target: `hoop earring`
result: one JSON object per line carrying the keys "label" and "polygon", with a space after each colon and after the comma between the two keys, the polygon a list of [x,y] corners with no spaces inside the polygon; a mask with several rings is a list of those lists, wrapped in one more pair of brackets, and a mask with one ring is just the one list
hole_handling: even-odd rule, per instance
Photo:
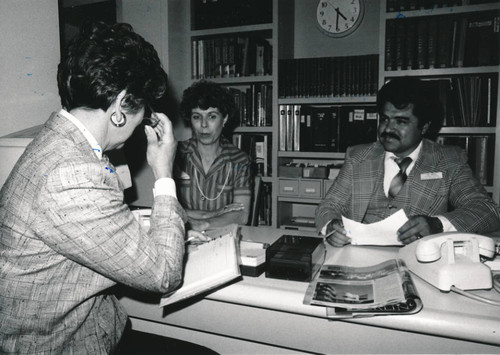
{"label": "hoop earring", "polygon": [[126,118],[125,114],[121,112],[121,119],[118,121],[116,117],[117,116],[116,112],[113,112],[110,118],[110,119],[112,123],[115,127],[123,127],[126,123]]}

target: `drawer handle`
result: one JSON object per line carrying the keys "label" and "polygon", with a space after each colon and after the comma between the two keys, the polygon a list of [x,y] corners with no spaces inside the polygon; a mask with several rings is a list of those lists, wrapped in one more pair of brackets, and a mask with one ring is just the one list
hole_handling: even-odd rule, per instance
{"label": "drawer handle", "polygon": [[307,193],[316,193],[316,189],[314,188],[306,188],[305,191]]}
{"label": "drawer handle", "polygon": [[282,189],[285,191],[293,191],[294,189],[295,188],[288,186],[286,186]]}

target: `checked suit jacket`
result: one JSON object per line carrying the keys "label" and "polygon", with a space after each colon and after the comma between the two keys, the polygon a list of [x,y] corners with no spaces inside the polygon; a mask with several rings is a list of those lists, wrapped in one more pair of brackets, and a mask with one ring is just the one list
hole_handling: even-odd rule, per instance
{"label": "checked suit jacket", "polygon": [[[484,188],[474,176],[470,167],[467,163],[467,154],[461,148],[453,146],[444,146],[424,138],[422,149],[405,183],[410,185],[404,198],[403,209],[408,217],[419,215],[435,216],[440,215],[448,219],[458,231],[484,234],[496,231],[500,228],[499,208],[489,196]],[[346,160],[337,178],[323,200],[316,209],[316,226],[319,232],[331,219],[341,219],[341,215],[362,223],[376,186],[384,177],[384,147],[378,142],[350,147],[346,153]]]}
{"label": "checked suit jacket", "polygon": [[120,338],[127,319],[126,311],[108,289],[119,282],[140,290],[165,293],[180,283],[182,275],[185,213],[175,198],[170,196],[156,196],[153,204],[150,231],[144,230],[123,202],[123,190],[114,168],[104,154],[100,161],[80,130],[72,122],[55,112],[46,123],[39,135],[30,143],[12,171],[0,193],[0,353],[12,352],[29,354],[50,353],[99,354],[112,352]]}

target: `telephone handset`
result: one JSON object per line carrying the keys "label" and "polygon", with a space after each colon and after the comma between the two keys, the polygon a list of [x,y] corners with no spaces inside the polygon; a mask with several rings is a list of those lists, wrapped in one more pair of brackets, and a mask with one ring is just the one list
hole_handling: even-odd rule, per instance
{"label": "telephone handset", "polygon": [[406,263],[410,271],[443,291],[451,291],[451,285],[463,290],[482,289],[492,289],[492,278],[490,268],[481,263],[479,254],[491,259],[495,254],[495,241],[491,238],[471,233],[445,232],[425,237],[400,249],[400,255]]}

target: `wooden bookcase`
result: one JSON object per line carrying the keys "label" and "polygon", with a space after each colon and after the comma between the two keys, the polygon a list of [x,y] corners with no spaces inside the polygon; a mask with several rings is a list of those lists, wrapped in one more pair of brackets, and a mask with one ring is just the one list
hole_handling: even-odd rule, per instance
{"label": "wooden bookcase", "polygon": [[[269,224],[274,227],[278,225],[276,217],[278,207],[277,202],[277,194],[278,186],[277,171],[278,131],[277,126],[278,108],[276,104],[278,100],[278,60],[280,51],[287,52],[293,48],[292,38],[289,34],[289,29],[293,24],[293,9],[286,0],[272,0],[272,15],[269,22],[253,24],[249,23],[239,26],[222,26],[197,30],[192,28],[189,35],[192,44],[191,53],[191,63],[195,62],[193,41],[203,41],[211,39],[237,37],[243,38],[250,37],[266,41],[272,49],[269,66],[264,74],[252,72],[248,75],[222,76],[204,76],[205,79],[219,83],[233,90],[239,90],[243,92],[254,87],[264,84],[270,88],[269,98],[271,101],[266,124],[260,124],[242,125],[235,128],[233,135],[248,136],[267,136],[271,153],[269,165],[270,174],[261,177],[261,183],[269,185],[271,192],[271,215]],[[191,21],[195,20],[194,10],[195,2],[191,0]],[[190,74],[192,81],[200,80],[200,76],[193,75],[193,68]]]}
{"label": "wooden bookcase", "polygon": [[[381,87],[387,79],[402,76],[411,76],[420,77],[426,80],[435,80],[440,79],[444,82],[449,81],[454,92],[459,91],[459,82],[465,78],[482,78],[484,84],[481,89],[485,97],[485,103],[479,105],[482,109],[478,117],[480,123],[449,124],[447,119],[439,132],[438,140],[449,140],[453,137],[461,136],[460,142],[470,142],[470,146],[464,147],[472,150],[473,142],[489,141],[489,145],[470,154],[470,163],[477,176],[479,170],[486,169],[486,174],[480,174],[486,189],[498,204],[500,200],[500,138],[499,75],[498,59],[483,63],[476,63],[471,59],[467,62],[468,55],[480,56],[476,49],[466,48],[472,36],[466,31],[474,26],[473,22],[482,19],[483,25],[488,18],[497,19],[489,26],[500,26],[500,2],[483,1],[483,3],[471,5],[419,8],[416,1],[406,3],[414,3],[411,10],[401,10],[398,5],[402,1],[388,0],[381,3],[379,34],[380,40],[379,82]],[[477,38],[483,50],[498,50],[500,43],[499,34],[492,34],[489,44],[482,41],[487,37]],[[431,52],[419,52],[420,31],[418,27],[427,20],[427,45],[422,48]],[[391,37],[391,23],[397,27],[397,33],[407,33],[399,39]],[[462,102],[447,101],[446,110],[455,110]],[[463,116],[466,122],[470,121],[472,115],[468,109]],[[409,65],[412,61],[407,59],[413,52],[413,66]],[[469,100],[471,95],[465,95],[461,97]],[[448,43],[450,47],[443,47],[441,43]],[[437,24],[437,30],[431,25],[429,23]],[[447,33],[446,23],[451,24]],[[433,59],[426,58],[434,53]],[[463,26],[463,32],[459,29]]]}

